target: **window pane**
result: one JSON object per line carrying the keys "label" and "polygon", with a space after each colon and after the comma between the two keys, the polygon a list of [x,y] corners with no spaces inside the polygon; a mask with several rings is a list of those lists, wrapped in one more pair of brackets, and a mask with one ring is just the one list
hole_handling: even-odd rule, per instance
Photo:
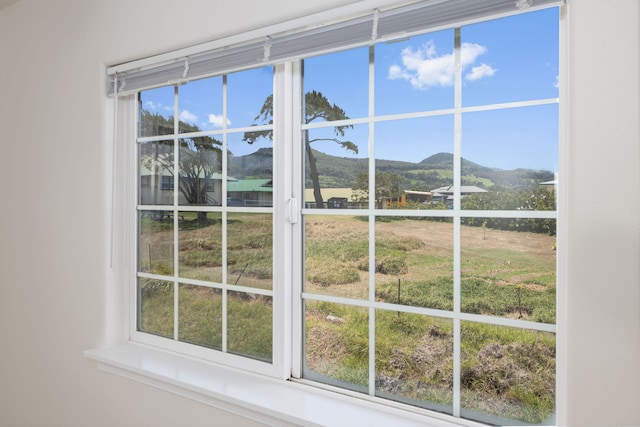
{"label": "window pane", "polygon": [[217,349],[222,349],[222,300],[221,291],[218,289],[200,286],[179,284],[179,337],[180,341],[188,342],[194,344]]}
{"label": "window pane", "polygon": [[[383,208],[424,209],[445,209],[448,205],[446,199],[434,198],[434,192],[441,187],[453,185],[453,115],[414,119],[398,120],[377,123],[375,127],[376,179],[376,207]],[[368,195],[368,181],[359,187],[364,196]]]}
{"label": "window pane", "polygon": [[266,101],[272,100],[273,86],[273,66],[259,68],[230,74],[227,77],[227,114],[228,116],[226,124],[228,128],[235,127],[244,127],[252,125],[262,114],[263,106],[273,105]]}
{"label": "window pane", "polygon": [[181,211],[179,215],[179,277],[222,283],[222,215],[218,212],[189,212]]}
{"label": "window pane", "polygon": [[234,353],[270,362],[272,358],[272,326],[273,310],[271,297],[240,292],[228,292],[228,351]]}
{"label": "window pane", "polygon": [[144,278],[138,278],[138,297],[139,301],[138,326],[139,331],[162,336],[169,338],[173,338],[174,332],[174,293],[173,282]]}
{"label": "window pane", "polygon": [[461,278],[462,308],[463,312],[513,318],[545,323],[555,323],[556,302],[556,238],[545,232],[519,231],[509,231],[492,228],[493,224],[508,222],[527,224],[531,222],[551,222],[555,230],[554,220],[489,218],[481,223],[461,226]]}
{"label": "window pane", "polygon": [[419,218],[415,219],[398,217],[376,217],[376,300],[390,303],[446,310],[453,310],[453,226],[449,218]]}
{"label": "window pane", "polygon": [[315,121],[330,121],[351,118],[366,117],[368,113],[368,69],[369,57],[368,48],[365,47],[304,59],[305,124]]}
{"label": "window pane", "polygon": [[222,76],[192,81],[178,87],[179,93],[178,103],[179,109],[179,133],[195,132],[218,129],[222,127],[222,114],[223,110],[222,95]]}
{"label": "window pane", "polygon": [[323,383],[331,384],[366,393],[368,381],[368,317],[367,310],[363,308],[335,303],[305,301],[305,340],[303,376]]}
{"label": "window pane", "polygon": [[260,207],[272,207],[273,193],[273,145],[271,139],[266,137],[261,137],[250,143],[245,140],[243,134],[237,133],[228,135],[228,165],[227,188],[227,206]]}
{"label": "window pane", "polygon": [[558,78],[559,68],[558,39],[559,23],[558,8],[550,8],[516,16],[484,22],[463,27],[461,31],[463,79],[463,105],[467,106],[558,97]]}
{"label": "window pane", "polygon": [[273,273],[273,227],[271,214],[233,213],[229,213],[227,221],[227,280],[228,284],[266,289],[272,289]]}
{"label": "window pane", "polygon": [[161,135],[168,135],[174,133],[174,86],[167,86],[159,88],[142,91],[139,95],[140,113],[139,132],[139,136],[146,137]]}
{"label": "window pane", "polygon": [[210,136],[198,137],[180,139],[179,166],[178,164],[180,178],[179,183],[179,199],[181,205],[220,205],[222,192],[222,141]]}
{"label": "window pane", "polygon": [[[554,181],[558,158],[558,104],[468,113],[463,116],[462,181],[462,209],[531,210],[555,210]],[[535,203],[528,203],[525,199],[541,189],[545,190]]]}
{"label": "window pane", "polygon": [[521,423],[554,425],[555,377],[555,335],[550,333],[468,322],[463,322],[461,336],[462,355],[461,382],[461,404],[463,416],[499,425],[512,425]]}
{"label": "window pane", "polygon": [[361,173],[367,171],[368,134],[366,125],[353,125],[355,126],[335,127],[308,130],[302,135],[305,142],[305,206],[310,208],[343,207],[350,207],[357,208],[362,206],[357,199],[352,198],[353,189],[359,181]]}
{"label": "window pane", "polygon": [[305,215],[304,219],[305,241],[305,279],[304,286],[305,292],[361,299],[368,299],[368,256],[369,252],[368,223],[368,216],[356,217],[339,215]]}
{"label": "window pane", "polygon": [[415,314],[376,310],[376,395],[398,401],[447,413],[452,413],[453,395],[453,321]]}
{"label": "window pane", "polygon": [[375,115],[383,115],[452,108],[454,104],[454,39],[453,30],[447,30],[380,44],[375,45]]}
{"label": "window pane", "polygon": [[138,168],[139,190],[139,203],[145,205],[173,205],[174,175],[174,148],[173,141],[155,141],[153,142],[143,142],[138,144],[139,153],[138,157],[139,161]]}
{"label": "window pane", "polygon": [[173,242],[173,215],[172,211],[153,210],[139,211],[139,224],[138,255],[139,271],[155,274],[168,275],[173,275],[174,269],[173,255],[174,251]]}

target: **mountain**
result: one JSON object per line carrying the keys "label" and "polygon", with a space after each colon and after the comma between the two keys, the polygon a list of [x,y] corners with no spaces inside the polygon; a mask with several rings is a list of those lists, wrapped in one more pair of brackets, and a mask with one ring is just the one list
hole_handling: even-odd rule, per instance
{"label": "mountain", "polygon": [[[376,170],[382,172],[396,172],[404,178],[403,189],[410,190],[429,191],[452,183],[453,153],[437,153],[416,163],[380,159],[376,160]],[[483,166],[462,158],[462,185],[474,185],[482,188],[495,190],[502,189],[516,189],[529,187],[540,182],[554,180],[553,172],[527,169],[500,170]],[[356,181],[358,173],[367,170],[369,160],[334,156],[314,150],[321,186],[325,188],[351,188]],[[271,148],[262,148],[252,154],[235,157],[231,156],[229,160],[230,175],[240,179],[271,177],[273,154]],[[307,175],[306,187],[311,188],[311,180]]]}

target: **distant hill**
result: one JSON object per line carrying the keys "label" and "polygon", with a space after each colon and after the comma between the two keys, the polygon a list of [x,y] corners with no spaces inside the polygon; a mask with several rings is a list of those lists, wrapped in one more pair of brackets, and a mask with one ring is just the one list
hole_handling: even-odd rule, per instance
{"label": "distant hill", "polygon": [[[437,153],[417,163],[377,159],[376,166],[378,171],[395,172],[404,177],[402,188],[408,190],[429,191],[452,183],[453,153]],[[483,166],[462,158],[462,185],[473,185],[490,190],[526,188],[545,181],[554,180],[553,172],[527,169],[500,170]],[[367,170],[368,160],[333,156],[314,150],[322,188],[351,188],[359,172]],[[239,179],[270,177],[273,158],[272,148],[262,148],[249,155],[229,158],[229,174]],[[307,177],[306,187],[311,187],[311,179]]]}

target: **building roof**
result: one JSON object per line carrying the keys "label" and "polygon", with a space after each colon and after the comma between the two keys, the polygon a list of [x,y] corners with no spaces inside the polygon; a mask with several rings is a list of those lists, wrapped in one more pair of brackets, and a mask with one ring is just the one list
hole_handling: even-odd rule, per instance
{"label": "building roof", "polygon": [[230,192],[273,192],[273,188],[272,179],[245,179],[247,180],[227,181],[227,191]]}

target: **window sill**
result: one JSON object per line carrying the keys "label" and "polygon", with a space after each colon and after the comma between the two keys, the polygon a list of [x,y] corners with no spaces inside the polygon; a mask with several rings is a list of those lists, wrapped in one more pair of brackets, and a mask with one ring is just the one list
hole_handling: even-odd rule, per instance
{"label": "window sill", "polygon": [[267,425],[288,426],[335,426],[358,425],[387,427],[392,426],[448,427],[480,424],[441,419],[383,405],[304,385],[243,372],[226,367],[129,342],[103,349],[93,349],[85,351],[85,357],[97,361],[99,369],[168,391]]}

